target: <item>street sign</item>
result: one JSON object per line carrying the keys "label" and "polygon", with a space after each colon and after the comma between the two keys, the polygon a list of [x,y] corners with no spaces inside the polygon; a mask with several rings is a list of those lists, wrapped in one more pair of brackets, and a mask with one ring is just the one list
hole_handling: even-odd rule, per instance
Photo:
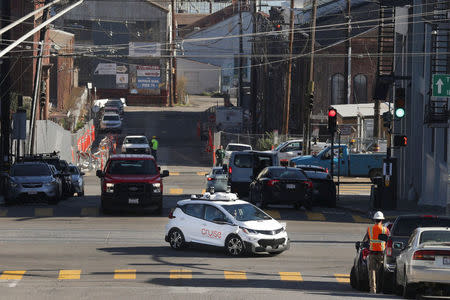
{"label": "street sign", "polygon": [[450,97],[450,74],[433,74],[432,79],[432,96],[437,97]]}

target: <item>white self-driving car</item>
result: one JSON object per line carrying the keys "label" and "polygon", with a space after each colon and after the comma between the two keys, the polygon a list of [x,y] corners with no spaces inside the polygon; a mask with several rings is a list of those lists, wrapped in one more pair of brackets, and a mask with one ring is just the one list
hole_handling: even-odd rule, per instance
{"label": "white self-driving car", "polygon": [[189,199],[179,201],[176,207],[169,215],[169,221],[166,227],[166,234],[165,239],[173,249],[180,249],[189,243],[203,244],[225,248],[226,252],[233,256],[238,256],[248,252],[266,252],[270,254],[278,254],[290,248],[290,242],[286,230],[286,225],[280,223],[250,203],[238,199],[235,193],[206,193],[199,197],[193,196]]}

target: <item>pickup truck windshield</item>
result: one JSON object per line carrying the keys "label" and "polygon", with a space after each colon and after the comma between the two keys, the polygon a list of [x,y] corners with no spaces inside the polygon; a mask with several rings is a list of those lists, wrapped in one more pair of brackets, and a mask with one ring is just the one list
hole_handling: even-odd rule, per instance
{"label": "pickup truck windshield", "polygon": [[147,160],[114,160],[110,161],[108,168],[106,173],[112,175],[155,175],[158,173],[157,169],[153,160],[145,159]]}
{"label": "pickup truck windshield", "polygon": [[30,165],[26,164],[28,165],[19,165],[13,166],[12,171],[11,173],[13,177],[19,176],[50,176],[51,174],[50,168],[43,164]]}
{"label": "pickup truck windshield", "polygon": [[103,118],[103,120],[108,121],[119,121],[119,116],[117,115],[105,115]]}
{"label": "pickup truck windshield", "polygon": [[249,204],[237,204],[235,205],[223,205],[222,207],[226,210],[238,221],[252,221],[265,220],[272,219],[269,216],[259,209]]}
{"label": "pickup truck windshield", "polygon": [[126,144],[148,144],[148,142],[146,138],[126,138],[123,143]]}

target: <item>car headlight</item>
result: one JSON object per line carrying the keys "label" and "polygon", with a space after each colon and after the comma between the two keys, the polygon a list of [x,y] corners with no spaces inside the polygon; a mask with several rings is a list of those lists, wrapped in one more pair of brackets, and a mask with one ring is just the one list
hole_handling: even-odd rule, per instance
{"label": "car headlight", "polygon": [[113,193],[114,191],[114,183],[106,183],[106,192],[109,193]]}
{"label": "car headlight", "polygon": [[239,227],[244,233],[249,234],[258,234],[258,232],[254,230],[243,227]]}
{"label": "car headlight", "polygon": [[44,186],[50,186],[56,183],[56,180],[52,180],[52,181],[45,183]]}
{"label": "car headlight", "polygon": [[11,188],[15,188],[19,185],[18,184],[14,182],[10,182],[10,186]]}
{"label": "car headlight", "polygon": [[161,193],[161,184],[159,183],[154,183],[153,186],[153,192],[156,193]]}
{"label": "car headlight", "polygon": [[150,153],[150,148],[146,148],[145,151],[146,153]]}

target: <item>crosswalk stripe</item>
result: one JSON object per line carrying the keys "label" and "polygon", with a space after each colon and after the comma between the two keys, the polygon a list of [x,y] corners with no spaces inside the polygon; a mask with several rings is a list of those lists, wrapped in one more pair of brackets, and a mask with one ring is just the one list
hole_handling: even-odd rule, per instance
{"label": "crosswalk stripe", "polygon": [[80,279],[81,274],[81,270],[60,270],[58,278],[60,280],[73,280]]}
{"label": "crosswalk stripe", "polygon": [[283,281],[303,281],[303,279],[300,272],[279,272],[280,278]]}
{"label": "crosswalk stripe", "polygon": [[21,280],[26,272],[27,271],[18,270],[14,270],[12,271],[3,271],[2,275],[0,277],[1,280]]}
{"label": "crosswalk stripe", "polygon": [[226,280],[246,280],[247,278],[246,273],[243,271],[224,271],[224,275]]}
{"label": "crosswalk stripe", "polygon": [[117,269],[115,270],[114,279],[136,279],[136,270],[134,269]]}
{"label": "crosswalk stripe", "polygon": [[177,269],[175,270],[170,270],[170,279],[192,279],[192,272],[191,270],[183,269]]}
{"label": "crosswalk stripe", "polygon": [[0,217],[6,217],[8,212],[8,209],[1,209],[0,212]]}
{"label": "crosswalk stripe", "polygon": [[35,209],[34,213],[35,217],[49,217],[53,216],[54,210],[53,212],[53,208],[35,208]]}
{"label": "crosswalk stripe", "polygon": [[339,283],[348,283],[350,282],[350,278],[349,274],[334,274],[334,275],[336,279]]}
{"label": "crosswalk stripe", "polygon": [[209,173],[207,172],[197,172],[197,175],[200,176],[204,176]]}
{"label": "crosswalk stripe", "polygon": [[272,218],[277,219],[281,219],[281,218],[280,214],[278,210],[265,210],[263,211],[272,217]]}
{"label": "crosswalk stripe", "polygon": [[171,188],[170,190],[169,188],[169,193],[173,195],[179,195],[183,193],[183,189],[179,188]]}
{"label": "crosswalk stripe", "polygon": [[97,207],[84,207],[86,208],[82,208],[81,212],[81,216],[85,217],[90,216],[97,216],[99,213],[99,211]]}
{"label": "crosswalk stripe", "polygon": [[353,220],[357,223],[370,223],[370,220],[367,218],[362,217],[358,215],[352,215]]}
{"label": "crosswalk stripe", "polygon": [[319,221],[324,221],[326,220],[325,216],[321,213],[313,212],[306,212],[306,213],[308,220]]}

